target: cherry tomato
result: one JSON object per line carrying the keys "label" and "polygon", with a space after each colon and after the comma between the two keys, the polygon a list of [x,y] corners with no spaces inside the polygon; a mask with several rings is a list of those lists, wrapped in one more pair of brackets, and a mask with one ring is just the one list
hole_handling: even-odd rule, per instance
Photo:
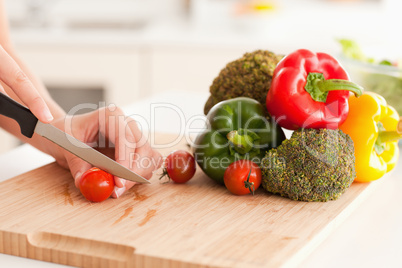
{"label": "cherry tomato", "polygon": [[249,160],[239,160],[229,165],[225,171],[224,176],[224,183],[227,189],[232,193],[236,195],[243,195],[251,193],[254,194],[254,191],[260,186],[262,177],[260,168],[257,164]]}
{"label": "cherry tomato", "polygon": [[100,202],[105,200],[110,197],[114,189],[115,184],[114,183],[114,176],[98,168],[94,167],[84,172],[80,180],[79,184],[79,188],[81,192],[87,200],[94,202]]}
{"label": "cherry tomato", "polygon": [[176,183],[185,183],[193,177],[195,173],[196,169],[196,165],[194,157],[188,152],[183,150],[178,150],[170,153],[167,157],[165,161],[165,166],[161,178],[165,176],[172,180]]}

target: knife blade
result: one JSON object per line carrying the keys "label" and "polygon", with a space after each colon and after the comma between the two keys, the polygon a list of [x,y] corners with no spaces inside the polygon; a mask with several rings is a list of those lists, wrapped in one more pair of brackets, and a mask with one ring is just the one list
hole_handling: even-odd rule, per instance
{"label": "knife blade", "polygon": [[17,121],[20,127],[22,134],[31,139],[34,133],[35,133],[49,140],[87,162],[115,176],[128,180],[141,183],[150,183],[149,181],[110,158],[75,138],[50,124],[46,124],[41,122],[34,116],[30,110],[2,93],[0,93],[0,114],[4,115]]}

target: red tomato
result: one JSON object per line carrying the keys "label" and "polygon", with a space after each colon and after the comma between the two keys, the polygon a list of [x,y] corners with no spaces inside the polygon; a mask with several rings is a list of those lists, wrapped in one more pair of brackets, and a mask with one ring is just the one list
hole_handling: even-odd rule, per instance
{"label": "red tomato", "polygon": [[114,189],[115,184],[114,183],[114,176],[98,168],[94,167],[85,172],[82,176],[79,183],[79,188],[81,192],[87,200],[94,202],[100,202],[105,200],[110,197]]}
{"label": "red tomato", "polygon": [[249,160],[239,160],[229,165],[224,174],[224,183],[227,189],[232,193],[236,195],[243,195],[251,193],[254,194],[254,191],[260,186],[262,177],[260,168],[257,164]]}
{"label": "red tomato", "polygon": [[161,178],[167,175],[170,179],[177,183],[184,183],[191,179],[194,175],[196,170],[196,165],[194,157],[188,152],[183,150],[178,150],[173,152],[168,155],[165,161],[165,167]]}

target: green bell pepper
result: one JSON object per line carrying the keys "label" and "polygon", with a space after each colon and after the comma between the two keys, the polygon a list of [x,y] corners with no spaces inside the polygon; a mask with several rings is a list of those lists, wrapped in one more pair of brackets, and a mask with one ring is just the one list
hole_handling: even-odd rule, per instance
{"label": "green bell pepper", "polygon": [[259,165],[266,152],[270,149],[279,146],[285,138],[284,132],[273,120],[267,119],[262,105],[254,99],[244,97],[240,97],[220,102],[213,107],[209,112],[207,116],[207,128],[203,133],[199,134],[194,143],[194,155],[197,162],[201,169],[212,179],[223,185],[224,170],[232,163],[241,159],[247,159],[252,161]]}

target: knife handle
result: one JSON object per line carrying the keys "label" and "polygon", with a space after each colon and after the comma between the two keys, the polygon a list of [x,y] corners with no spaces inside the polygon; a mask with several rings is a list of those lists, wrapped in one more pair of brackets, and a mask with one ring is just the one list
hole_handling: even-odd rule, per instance
{"label": "knife handle", "polygon": [[10,98],[4,94],[0,92],[0,114],[13,119],[19,124],[21,133],[28,138],[32,138],[38,120],[32,113],[29,109]]}

